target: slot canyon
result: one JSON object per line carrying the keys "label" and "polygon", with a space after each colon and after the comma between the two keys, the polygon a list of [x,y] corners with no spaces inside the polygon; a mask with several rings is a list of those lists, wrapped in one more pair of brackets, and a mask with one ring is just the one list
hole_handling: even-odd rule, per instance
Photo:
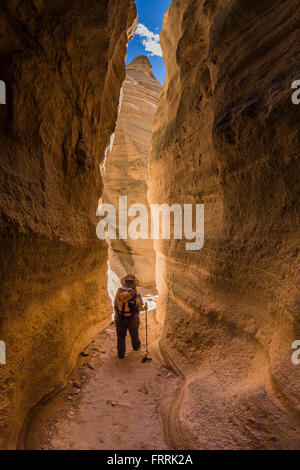
{"label": "slot canyon", "polygon": [[[140,55],[126,67],[127,46],[137,30],[138,18],[134,0],[51,0],[2,0],[0,6],[0,80],[6,84],[6,103],[0,105],[0,182],[1,246],[0,340],[6,347],[6,364],[0,364],[0,450],[36,448],[27,430],[41,431],[34,419],[47,403],[60,414],[61,404],[57,398],[69,385],[74,370],[90,369],[89,403],[83,396],[81,412],[91,407],[98,420],[96,426],[83,417],[80,426],[99,439],[85,444],[85,448],[104,449],[114,419],[124,420],[123,408],[132,409],[134,399],[141,419],[137,433],[142,434],[149,412],[154,428],[147,430],[150,442],[141,444],[128,434],[130,448],[165,449],[300,449],[300,366],[292,362],[292,343],[300,339],[299,257],[299,107],[291,101],[291,84],[300,77],[299,0],[173,0],[165,15],[160,40],[167,73],[163,88],[155,77],[147,56]],[[118,205],[119,195],[128,195],[128,204],[205,204],[205,243],[200,251],[186,251],[185,240],[100,240],[96,234],[98,201]],[[112,307],[108,286],[111,273],[118,279],[128,272],[137,275],[143,292],[158,295],[156,309],[151,312],[150,352],[154,361],[150,364],[141,364],[138,356],[127,356],[120,366],[115,352],[115,331],[111,324]],[[148,389],[140,385],[142,399],[128,393],[126,400],[95,410],[94,395],[109,397],[128,376],[131,383],[125,393],[136,387],[135,381],[147,380]],[[71,433],[69,448],[83,443],[70,432],[77,427],[64,421],[59,432]],[[102,354],[100,362],[86,367],[95,350]],[[148,401],[148,409],[143,410],[144,396]]]}

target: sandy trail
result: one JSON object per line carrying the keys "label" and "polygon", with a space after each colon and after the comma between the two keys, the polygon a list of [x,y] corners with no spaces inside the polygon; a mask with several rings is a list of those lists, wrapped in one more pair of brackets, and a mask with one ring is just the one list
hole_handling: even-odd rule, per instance
{"label": "sandy trail", "polygon": [[[116,337],[115,328],[111,326],[96,338],[94,342],[84,351],[85,356],[80,356],[77,367],[69,381],[68,387],[35,413],[27,432],[25,443],[25,449],[53,449],[120,450],[124,449],[135,450],[148,449],[157,450],[170,448],[165,439],[161,411],[161,407],[174,400],[182,385],[181,379],[154,362],[142,364],[141,360],[144,355],[144,347],[138,352],[132,351],[129,338],[127,338],[127,351],[125,360],[119,360],[116,355]],[[153,312],[147,315],[150,326],[150,341],[157,337],[158,329]],[[141,338],[144,345],[144,315],[141,315]]]}

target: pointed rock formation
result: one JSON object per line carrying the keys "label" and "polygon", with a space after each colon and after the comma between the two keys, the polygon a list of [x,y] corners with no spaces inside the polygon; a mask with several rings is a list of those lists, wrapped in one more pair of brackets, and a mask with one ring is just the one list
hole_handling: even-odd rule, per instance
{"label": "pointed rock formation", "polygon": [[[126,78],[123,84],[120,107],[120,113],[118,119],[111,152],[107,156],[104,175],[104,187],[103,202],[113,204],[117,209],[119,205],[119,196],[128,196],[128,207],[134,204],[142,204],[148,207],[147,191],[148,159],[152,134],[152,128],[161,86],[152,73],[152,67],[147,57],[139,56],[128,65]],[[144,287],[155,287],[155,256],[152,240],[128,240],[112,240],[111,245],[121,264],[113,263],[112,267],[120,277],[126,272],[131,272],[136,275]]]}

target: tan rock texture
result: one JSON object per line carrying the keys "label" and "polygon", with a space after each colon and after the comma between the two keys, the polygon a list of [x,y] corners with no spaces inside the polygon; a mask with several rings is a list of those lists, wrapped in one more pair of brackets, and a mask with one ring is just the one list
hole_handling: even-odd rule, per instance
{"label": "tan rock texture", "polygon": [[95,229],[97,204],[103,187],[99,166],[104,157],[104,152],[115,126],[120,89],[125,76],[125,64],[126,46],[136,24],[136,9],[133,0],[92,0],[85,2],[80,0],[24,1],[1,1],[0,10],[0,78],[7,84],[7,105],[0,105],[0,169],[1,179],[0,206],[1,312],[0,339],[5,341],[7,349],[7,365],[0,365],[0,448],[15,449],[22,425],[31,408],[46,395],[61,386],[74,365],[79,352],[90,342],[90,338],[109,324],[111,308],[106,290],[107,250],[106,244],[97,239]]}
{"label": "tan rock texture", "polygon": [[186,384],[179,399],[171,410],[168,428],[169,437],[177,448],[216,449],[297,449],[300,444],[300,367],[292,363],[292,341],[300,339],[299,280],[296,275],[299,261],[297,212],[299,208],[296,197],[299,187],[299,108],[291,103],[291,83],[300,77],[299,18],[299,1],[262,0],[258,2],[225,0],[175,0],[166,15],[161,39],[167,70],[167,77],[158,108],[150,157],[150,203],[205,203],[205,245],[200,252],[185,251],[184,241],[156,242],[159,299],[158,318],[163,327],[160,345],[166,359],[186,377]]}
{"label": "tan rock texture", "polygon": [[[147,179],[148,175],[148,160],[152,134],[153,123],[161,90],[161,86],[152,73],[152,67],[147,57],[139,55],[127,68],[127,74],[123,85],[120,104],[120,110],[111,152],[107,152],[104,177],[104,187],[103,202],[113,204],[118,210],[119,204],[119,196],[128,196],[128,207],[135,204],[144,204],[150,213],[147,195],[148,185]],[[145,287],[155,287],[155,255],[152,238],[133,240],[129,238],[122,240],[111,240],[111,246],[123,266],[122,270],[114,262],[113,267],[120,277],[123,271],[135,274],[140,281],[141,285]]]}

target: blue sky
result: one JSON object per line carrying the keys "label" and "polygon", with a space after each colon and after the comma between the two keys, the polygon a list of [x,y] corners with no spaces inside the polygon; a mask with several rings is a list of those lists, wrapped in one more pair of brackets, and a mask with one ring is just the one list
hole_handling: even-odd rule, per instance
{"label": "blue sky", "polygon": [[159,39],[159,35],[163,24],[163,17],[165,12],[171,4],[172,0],[136,0],[136,4],[139,18],[139,24],[134,39],[129,43],[126,64],[129,64],[137,55],[146,55],[149,59],[153,67],[152,71],[156,78],[163,84],[166,72],[163,60],[161,56],[161,51]]}

